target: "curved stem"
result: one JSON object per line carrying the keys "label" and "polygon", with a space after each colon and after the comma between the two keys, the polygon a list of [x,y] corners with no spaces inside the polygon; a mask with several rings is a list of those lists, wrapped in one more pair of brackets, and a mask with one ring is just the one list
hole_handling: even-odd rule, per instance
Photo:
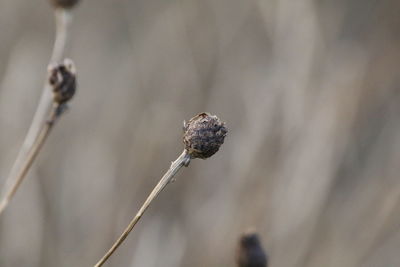
{"label": "curved stem", "polygon": [[188,166],[191,158],[185,149],[182,154],[172,163],[169,169],[160,180],[141,207],[122,234],[105,255],[101,259],[94,267],[98,267],[102,266],[115,251],[122,243],[133,229],[151,203],[159,194],[166,186],[166,185],[172,181],[174,176],[182,166]]}
{"label": "curved stem", "polygon": [[[16,190],[18,186],[14,186],[22,181],[19,176],[23,170],[24,166],[31,165],[26,163],[30,160],[30,154],[33,149],[41,131],[42,127],[47,127],[44,125],[48,114],[51,110],[52,104],[52,100],[51,89],[47,81],[46,81],[44,85],[38,106],[27,134],[25,138],[15,161],[14,162],[9,175],[6,181],[4,193],[2,195],[4,196],[0,206],[0,215],[3,212],[9,201],[16,192],[12,192],[11,197],[9,195],[12,189]],[[62,9],[55,9],[56,29],[56,35],[50,62],[60,61],[64,52],[67,39],[67,32],[69,21],[69,11]]]}

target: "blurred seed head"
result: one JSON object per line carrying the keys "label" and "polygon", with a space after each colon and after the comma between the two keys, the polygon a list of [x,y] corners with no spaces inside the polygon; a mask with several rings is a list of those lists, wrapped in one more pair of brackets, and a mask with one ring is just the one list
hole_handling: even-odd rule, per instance
{"label": "blurred seed head", "polygon": [[67,102],[74,96],[76,89],[76,69],[74,64],[72,60],[68,59],[64,59],[63,63],[59,64],[51,64],[48,69],[49,75],[48,81],[51,86],[53,90],[53,98],[54,102],[61,105]]}
{"label": "blurred seed head", "polygon": [[243,234],[240,238],[237,249],[236,261],[238,267],[268,267],[268,261],[267,256],[263,248],[259,237],[257,233],[252,231]]}
{"label": "blurred seed head", "polygon": [[225,127],[225,123],[220,120],[217,116],[206,113],[201,113],[190,119],[187,123],[184,123],[184,129],[183,142],[186,150],[192,158],[203,158],[201,159],[209,158],[219,150],[220,146],[224,143],[224,139],[227,133],[227,128]]}
{"label": "blurred seed head", "polygon": [[76,5],[79,1],[80,0],[51,0],[49,1],[53,4],[52,5],[58,8],[64,8],[68,9],[71,8]]}

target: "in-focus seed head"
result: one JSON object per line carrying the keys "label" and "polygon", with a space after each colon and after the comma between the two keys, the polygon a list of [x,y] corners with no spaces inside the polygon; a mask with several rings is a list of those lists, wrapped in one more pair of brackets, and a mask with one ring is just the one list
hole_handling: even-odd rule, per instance
{"label": "in-focus seed head", "polygon": [[74,96],[76,89],[76,69],[73,61],[69,59],[65,59],[62,64],[51,64],[48,69],[49,75],[48,81],[53,90],[53,98],[54,102],[59,104],[63,104],[67,102]]}
{"label": "in-focus seed head", "polygon": [[236,261],[238,267],[268,267],[268,259],[266,254],[263,248],[259,237],[257,233],[251,231],[246,233],[245,233],[240,237],[238,246],[237,250]]}
{"label": "in-focus seed head", "polygon": [[67,8],[65,9],[71,8],[79,2],[79,0],[50,0],[50,1],[53,5],[54,6],[60,8]]}
{"label": "in-focus seed head", "polygon": [[206,113],[201,113],[190,119],[187,123],[184,123],[184,129],[183,142],[186,150],[192,158],[203,158],[201,159],[209,158],[219,150],[220,146],[224,143],[224,139],[227,133],[227,128],[225,127],[225,123],[220,120],[217,116]]}

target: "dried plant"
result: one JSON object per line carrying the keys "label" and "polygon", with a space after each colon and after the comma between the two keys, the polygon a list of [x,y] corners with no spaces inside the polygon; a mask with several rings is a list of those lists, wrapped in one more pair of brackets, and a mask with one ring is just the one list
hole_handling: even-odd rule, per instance
{"label": "dried plant", "polygon": [[101,259],[95,266],[96,267],[102,266],[122,243],[133,229],[151,203],[168,184],[172,181],[174,176],[183,166],[187,167],[189,164],[191,159],[198,158],[207,159],[217,152],[222,144],[227,133],[227,129],[222,121],[216,116],[205,113],[200,113],[188,121],[188,123],[184,123],[184,133],[183,138],[184,146],[184,150],[180,156],[172,163],[169,169],[160,180],[148,197],[128,226],[106,254]]}
{"label": "dried plant", "polygon": [[[44,86],[40,100],[31,124],[22,146],[12,167],[9,175],[6,181],[0,204],[0,216],[16,192],[20,184],[27,173],[34,160],[47,137],[57,118],[61,115],[62,111],[65,107],[65,103],[58,103],[56,99],[52,99],[51,92],[52,88],[54,95],[58,95],[57,90],[51,80],[46,80]],[[70,13],[69,9],[79,1],[75,0],[73,1],[52,1],[55,7],[54,11],[56,22],[56,35],[50,60],[50,64],[54,64],[54,62],[60,62],[63,56],[67,40],[68,27],[70,20]],[[63,63],[65,67],[71,74],[75,75],[75,67],[68,60]],[[60,76],[62,71],[58,69]]]}
{"label": "dried plant", "polygon": [[250,231],[243,234],[240,238],[238,244],[236,258],[236,262],[238,267],[268,267],[268,259],[266,254],[263,248],[258,234],[253,231]]}
{"label": "dried plant", "polygon": [[0,214],[2,213],[16,192],[23,180],[36,157],[40,151],[58,118],[63,114],[67,107],[67,103],[73,96],[76,90],[76,71],[74,63],[69,59],[65,59],[63,63],[59,64],[53,64],[49,66],[49,75],[48,82],[53,89],[53,104],[47,120],[43,125],[39,133],[27,155],[26,161],[24,161],[15,177],[11,177],[13,182],[4,195],[0,203]]}

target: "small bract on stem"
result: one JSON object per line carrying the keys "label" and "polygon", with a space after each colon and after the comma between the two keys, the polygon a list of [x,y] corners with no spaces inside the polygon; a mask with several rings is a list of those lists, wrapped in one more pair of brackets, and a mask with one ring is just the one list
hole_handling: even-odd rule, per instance
{"label": "small bract on stem", "polygon": [[[51,97],[51,84],[46,80],[43,87],[39,102],[28,130],[21,147],[13,164],[2,193],[2,199],[0,203],[0,215],[4,210],[15,193],[25,174],[31,165],[33,160],[37,155],[31,151],[39,151],[41,146],[42,140],[45,140],[56,118],[52,115],[59,117],[66,105],[60,105],[54,102]],[[54,13],[56,25],[56,32],[50,59],[50,62],[57,62],[61,61],[66,47],[68,36],[68,30],[71,19],[70,8],[76,4],[78,0],[53,0],[51,1],[55,8]]]}
{"label": "small bract on stem", "polygon": [[48,116],[47,120],[43,125],[39,133],[32,146],[28,152],[25,161],[21,163],[21,165],[15,175],[9,176],[5,193],[0,202],[0,215],[3,212],[17,191],[22,182],[26,176],[35,159],[43,146],[53,127],[57,120],[63,113],[66,109],[67,103],[73,96],[76,90],[76,70],[73,62],[69,59],[65,59],[63,63],[59,64],[54,64],[49,66],[49,75],[48,82],[53,90],[53,105]]}

